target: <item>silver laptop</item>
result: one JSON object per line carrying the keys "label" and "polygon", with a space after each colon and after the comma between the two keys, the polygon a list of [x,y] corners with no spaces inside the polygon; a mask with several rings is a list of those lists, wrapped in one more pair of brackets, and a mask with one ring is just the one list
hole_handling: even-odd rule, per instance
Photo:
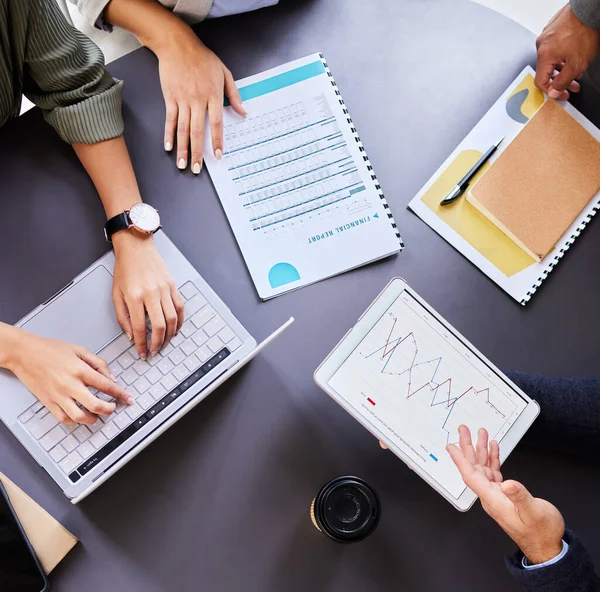
{"label": "silver laptop", "polygon": [[0,392],[2,396],[0,418],[75,504],[84,498],[254,356],[290,325],[292,318],[259,345],[163,232],[155,233],[156,244],[185,301],[185,321],[178,335],[156,356],[145,361],[140,360],[135,347],[126,337],[117,322],[111,297],[114,257],[112,251],[100,259],[49,300],[26,316],[17,325],[35,334],[82,345],[105,359],[118,383],[135,397],[134,406],[118,405],[112,416],[99,418],[94,425],[62,425],[11,373],[0,370]]}

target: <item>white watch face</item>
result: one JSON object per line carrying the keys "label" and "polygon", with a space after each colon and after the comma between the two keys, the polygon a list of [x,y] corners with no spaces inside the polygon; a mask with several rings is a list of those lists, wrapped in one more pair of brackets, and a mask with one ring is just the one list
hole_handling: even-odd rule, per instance
{"label": "white watch face", "polygon": [[129,212],[130,219],[134,226],[145,232],[154,232],[160,227],[160,218],[158,212],[152,207],[143,203],[133,205]]}

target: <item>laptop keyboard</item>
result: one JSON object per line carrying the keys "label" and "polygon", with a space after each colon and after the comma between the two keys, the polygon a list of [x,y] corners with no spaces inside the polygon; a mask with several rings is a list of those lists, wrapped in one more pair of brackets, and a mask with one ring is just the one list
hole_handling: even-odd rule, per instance
{"label": "laptop keyboard", "polygon": [[[133,406],[118,404],[113,414],[99,417],[94,425],[72,424],[60,424],[41,403],[37,402],[19,416],[19,420],[38,442],[47,455],[72,481],[76,482],[185,392],[194,384],[220,364],[234,351],[241,346],[242,342],[225,320],[216,312],[192,282],[188,282],[179,289],[185,301],[184,322],[178,334],[155,356],[146,361],[140,360],[135,347],[123,334],[97,354],[108,361],[110,370],[118,383],[135,397]],[[92,393],[106,401],[113,401],[111,397],[90,388]]]}

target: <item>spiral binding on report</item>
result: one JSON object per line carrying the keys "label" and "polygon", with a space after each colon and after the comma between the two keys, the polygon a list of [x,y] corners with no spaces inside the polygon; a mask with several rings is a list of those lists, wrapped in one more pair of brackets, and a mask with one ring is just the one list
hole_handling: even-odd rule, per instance
{"label": "spiral binding on report", "polygon": [[360,151],[363,159],[375,188],[383,204],[386,214],[399,241],[401,250],[405,247],[396,223],[390,209],[375,173],[367,155],[364,147],[347,108],[323,54],[319,54],[324,67],[332,86],[334,87],[335,93]]}
{"label": "spiral binding on report", "polygon": [[556,254],[551,257],[549,262],[544,269],[529,291],[527,291],[526,296],[519,302],[523,305],[526,304],[548,276],[561,259],[591,221],[600,208],[600,201],[598,201],[591,210],[569,236],[567,240],[561,245]]}

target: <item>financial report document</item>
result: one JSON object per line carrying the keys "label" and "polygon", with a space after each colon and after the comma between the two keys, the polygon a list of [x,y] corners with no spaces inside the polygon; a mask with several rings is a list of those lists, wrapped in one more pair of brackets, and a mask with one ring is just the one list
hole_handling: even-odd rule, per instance
{"label": "financial report document", "polygon": [[408,292],[404,290],[329,380],[328,385],[391,443],[424,469],[432,478],[457,500],[466,488],[445,447],[449,443],[458,443],[458,425],[465,424],[475,436],[479,428],[487,428],[491,439],[500,441],[526,408],[527,402],[482,359],[470,349]]}
{"label": "financial report document", "polygon": [[217,161],[212,152],[209,125],[206,134],[205,159],[212,179],[260,296],[266,299],[398,252],[402,244],[391,213],[342,98],[322,56],[316,54],[237,82],[248,114],[244,119],[228,107],[224,113],[224,150],[222,160]]}

